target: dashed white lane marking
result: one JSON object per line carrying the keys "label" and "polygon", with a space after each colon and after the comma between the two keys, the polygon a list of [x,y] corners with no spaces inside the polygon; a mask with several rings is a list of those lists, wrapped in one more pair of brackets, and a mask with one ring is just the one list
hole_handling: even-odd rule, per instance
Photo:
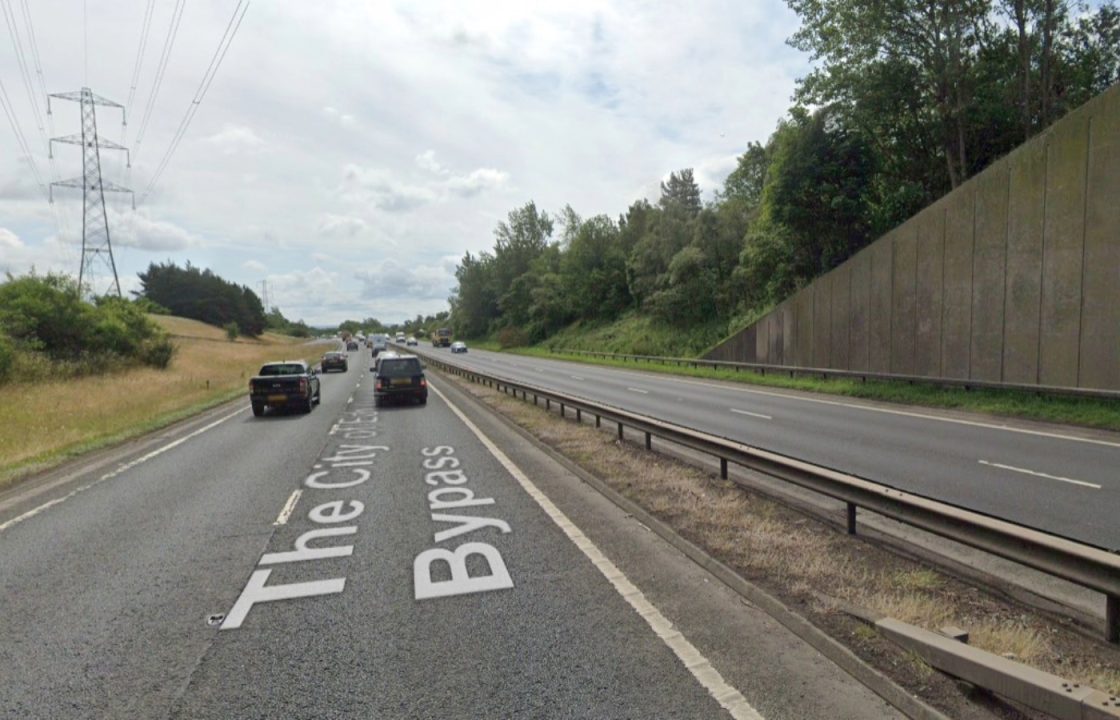
{"label": "dashed white lane marking", "polygon": [[978,460],[979,463],[988,466],[1006,470],[1054,480],[1095,489],[1101,489],[1101,485],[1064,477],[998,463],[991,462],[986,460]]}
{"label": "dashed white lane marking", "polygon": [[772,416],[743,410],[734,408],[730,408],[730,412],[738,414],[743,415],[759,418],[767,420],[773,420]]}
{"label": "dashed white lane marking", "polygon": [[520,468],[455,405],[435,387],[429,384],[429,388],[437,394],[489,451],[518,482],[527,493],[561,529],[569,539],[592,563],[630,605],[649,625],[661,640],[674,652],[678,659],[721,706],[736,720],[764,720],[738,690],[726,682],[721,675],[700,652],[627,578],[561,510],[530,480]]}
{"label": "dashed white lane marking", "polygon": [[294,511],[296,505],[302,493],[302,489],[296,489],[290,496],[273,525],[277,526],[286,524],[291,515]]}
{"label": "dashed white lane marking", "polygon": [[631,387],[625,388],[629,391],[641,394],[649,394],[649,391],[647,390]]}
{"label": "dashed white lane marking", "polygon": [[42,512],[52,506],[59,504],[88,489],[105,481],[113,478],[145,462],[194,438],[245,411],[249,407],[242,408],[188,434],[183,437],[118,467],[117,469],[102,475],[96,480],[79,487],[67,494],[38,506],[31,510],[0,524],[0,532]]}
{"label": "dashed white lane marking", "polygon": [[581,381],[585,380],[585,378],[581,376],[574,375],[570,375],[571,379],[575,379],[576,380]]}
{"label": "dashed white lane marking", "polygon": [[[658,379],[713,388],[721,390],[761,395],[789,400],[844,407],[857,410],[911,417],[926,420],[977,427],[1061,440],[1120,448],[1120,442],[1010,426],[902,410],[810,397],[806,397],[784,393],[761,390],[748,387],[739,387],[729,384],[720,384],[674,377],[668,374],[657,374]],[[616,368],[606,368],[613,372],[634,377],[649,378],[651,374]]]}

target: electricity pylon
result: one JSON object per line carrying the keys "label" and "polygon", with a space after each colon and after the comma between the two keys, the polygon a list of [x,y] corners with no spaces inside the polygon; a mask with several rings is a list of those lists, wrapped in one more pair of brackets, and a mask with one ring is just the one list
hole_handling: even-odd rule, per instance
{"label": "electricity pylon", "polygon": [[120,298],[121,290],[112,250],[104,197],[106,191],[132,194],[132,203],[135,210],[135,197],[132,190],[103,179],[101,173],[100,148],[124,150],[129,168],[131,159],[127,148],[98,136],[95,106],[100,105],[121,109],[124,123],[124,106],[94,94],[88,87],[76,92],[59,93],[48,96],[47,114],[51,114],[50,97],[80,102],[82,122],[80,134],[49,139],[49,155],[53,160],[53,143],[58,142],[79,145],[83,148],[83,173],[81,177],[51,183],[50,200],[53,204],[53,186],[79,188],[83,190],[82,256],[79,276],[79,293],[84,295],[87,284],[92,295],[96,295],[94,288],[95,265],[99,260],[112,270],[112,284],[106,288],[106,294],[113,289]]}

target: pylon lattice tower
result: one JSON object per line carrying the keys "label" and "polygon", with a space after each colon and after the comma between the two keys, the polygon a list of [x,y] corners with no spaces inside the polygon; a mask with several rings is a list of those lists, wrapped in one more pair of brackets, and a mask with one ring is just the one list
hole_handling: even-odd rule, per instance
{"label": "pylon lattice tower", "polygon": [[79,145],[83,148],[83,173],[81,177],[51,183],[50,200],[53,204],[53,186],[83,189],[82,258],[79,276],[79,292],[84,296],[88,287],[91,295],[97,295],[95,286],[96,265],[103,264],[112,271],[112,284],[106,287],[105,294],[112,291],[121,296],[119,279],[113,256],[105,204],[105,192],[129,193],[132,197],[132,205],[135,210],[135,197],[132,190],[101,178],[100,148],[126,151],[127,167],[131,166],[128,148],[98,136],[95,107],[99,105],[122,109],[122,125],[125,119],[123,106],[93,93],[88,87],[76,92],[49,94],[47,112],[51,113],[50,98],[80,102],[82,119],[81,134],[50,138],[49,155],[53,160],[53,146],[55,142]]}

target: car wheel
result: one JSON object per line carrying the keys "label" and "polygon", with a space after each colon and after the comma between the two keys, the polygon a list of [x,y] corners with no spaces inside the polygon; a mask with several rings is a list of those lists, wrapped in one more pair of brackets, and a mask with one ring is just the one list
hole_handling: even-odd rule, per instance
{"label": "car wheel", "polygon": [[427,396],[423,396],[417,399],[420,405],[426,405],[427,400]]}
{"label": "car wheel", "polygon": [[262,403],[252,403],[252,409],[254,416],[259,417],[263,415],[265,410],[265,405]]}

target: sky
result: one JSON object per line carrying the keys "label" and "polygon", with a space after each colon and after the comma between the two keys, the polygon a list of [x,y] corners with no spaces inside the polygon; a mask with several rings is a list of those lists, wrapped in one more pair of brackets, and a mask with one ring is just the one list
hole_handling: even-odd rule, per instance
{"label": "sky", "polygon": [[[107,194],[111,240],[124,292],[140,289],[138,274],[154,262],[190,263],[262,293],[290,319],[323,326],[371,316],[389,324],[447,309],[457,263],[466,254],[492,249],[495,225],[528,201],[553,214],[570,204],[581,217],[619,214],[640,197],[656,200],[661,179],[690,166],[706,196],[718,189],[750,141],[765,141],[789,106],[796,80],[809,72],[809,57],[785,44],[798,20],[781,0],[699,0],[695,2],[488,1],[252,0],[204,96],[192,104],[239,2],[228,0],[0,0],[0,82],[32,154],[29,163],[6,116],[0,111],[0,273],[58,272],[76,275],[81,261],[81,191],[56,187],[53,206],[34,177],[33,166],[45,182],[81,176],[81,149],[56,143],[51,164],[45,138],[80,133],[80,105],[52,98],[49,117],[42,94],[87,88],[126,107],[128,125],[121,126],[122,109],[97,106],[98,135],[131,148],[132,168],[118,150],[101,150],[104,179],[136,190],[136,210],[125,195]],[[157,176],[176,131],[193,106],[182,140]],[[42,83],[30,48],[29,15],[42,71]],[[32,92],[28,93],[16,47],[23,47]],[[145,47],[140,51],[148,5],[152,8]],[[177,33],[168,33],[181,3]]]}

